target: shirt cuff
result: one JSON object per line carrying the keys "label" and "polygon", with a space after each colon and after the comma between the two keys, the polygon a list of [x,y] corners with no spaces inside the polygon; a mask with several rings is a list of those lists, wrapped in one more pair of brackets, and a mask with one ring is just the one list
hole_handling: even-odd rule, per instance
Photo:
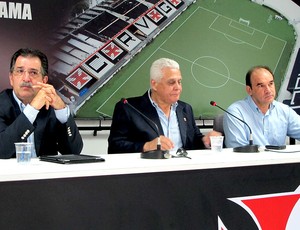
{"label": "shirt cuff", "polygon": [[36,109],[29,104],[27,104],[23,111],[24,114],[28,119],[31,123],[32,125],[35,120],[39,112],[40,111]]}
{"label": "shirt cuff", "polygon": [[66,107],[62,109],[58,110],[55,110],[56,117],[62,124],[67,122],[68,119],[70,115],[70,110],[68,105],[66,105]]}

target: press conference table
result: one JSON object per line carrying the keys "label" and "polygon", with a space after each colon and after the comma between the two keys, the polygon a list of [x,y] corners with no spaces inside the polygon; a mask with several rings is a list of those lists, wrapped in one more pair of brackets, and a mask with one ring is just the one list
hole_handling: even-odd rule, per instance
{"label": "press conference table", "polygon": [[284,151],[272,152],[262,150],[258,153],[236,153],[229,149],[224,149],[219,153],[208,150],[188,151],[188,156],[192,158],[152,159],[141,159],[139,153],[125,154],[102,155],[106,162],[70,165],[66,165],[44,162],[34,159],[27,165],[17,164],[16,159],[0,160],[0,229],[203,229],[207,230],[220,228],[220,218],[227,229],[258,229],[254,219],[240,206],[230,200],[231,198],[248,196],[294,192],[300,184],[300,145],[290,145]]}

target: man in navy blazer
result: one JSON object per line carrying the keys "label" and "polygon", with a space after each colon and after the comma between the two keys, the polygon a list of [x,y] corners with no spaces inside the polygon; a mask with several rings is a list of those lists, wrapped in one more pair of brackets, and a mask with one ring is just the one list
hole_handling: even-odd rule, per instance
{"label": "man in navy blazer", "polygon": [[[108,140],[108,153],[122,153],[145,152],[155,150],[159,140],[162,150],[175,150],[182,148],[188,150],[209,148],[210,144],[210,135],[222,135],[219,132],[213,131],[204,136],[196,125],[192,108],[189,104],[179,100],[180,95],[182,91],[182,86],[181,84],[182,78],[178,62],[167,58],[162,58],[155,61],[150,68],[150,88],[143,96],[131,98],[127,100],[123,100],[117,103],[114,110],[112,123],[110,133]],[[144,114],[145,116],[141,115],[137,110]]]}
{"label": "man in navy blazer", "polygon": [[11,58],[9,79],[12,89],[6,89],[0,93],[0,158],[5,159],[15,157],[15,142],[32,142],[34,145],[33,156],[47,155],[66,154],[80,154],[83,146],[83,142],[75,122],[71,115],[68,107],[59,96],[53,86],[47,83],[48,79],[48,61],[46,55],[38,50],[26,49],[20,49]]}

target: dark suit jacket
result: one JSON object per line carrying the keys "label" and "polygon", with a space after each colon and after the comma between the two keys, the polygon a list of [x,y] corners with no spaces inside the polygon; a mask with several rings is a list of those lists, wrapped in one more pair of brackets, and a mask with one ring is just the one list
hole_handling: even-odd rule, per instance
{"label": "dark suit jacket", "polygon": [[[110,132],[110,135],[108,139],[108,153],[125,153],[142,152],[145,143],[158,137],[158,132],[163,135],[163,130],[156,110],[151,103],[148,97],[148,91],[142,96],[128,99],[129,103],[148,117],[151,121],[142,116],[127,104],[125,104],[121,101],[117,103],[114,110],[113,119]],[[202,139],[203,136],[196,124],[193,114],[192,107],[188,104],[178,100],[178,105],[176,111],[181,137],[183,144],[183,148],[187,150],[205,148]],[[152,121],[158,126],[159,132],[156,128]]]}
{"label": "dark suit jacket", "polygon": [[37,156],[44,155],[55,155],[58,151],[62,154],[80,154],[83,146],[83,143],[74,119],[70,116],[66,124],[61,124],[57,119],[53,108],[51,107],[47,111],[44,106],[38,114],[34,124],[31,123],[24,114],[20,111],[19,106],[15,100],[12,93],[12,89],[8,89],[0,93],[0,158],[5,159],[15,157],[15,149],[14,142],[26,142],[29,135],[34,132],[36,152]]}

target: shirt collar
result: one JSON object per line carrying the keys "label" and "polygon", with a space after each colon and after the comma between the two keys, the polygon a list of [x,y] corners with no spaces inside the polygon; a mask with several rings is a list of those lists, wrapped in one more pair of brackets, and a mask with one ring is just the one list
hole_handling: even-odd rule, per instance
{"label": "shirt collar", "polygon": [[[249,104],[252,109],[252,110],[256,111],[261,112],[260,110],[255,103],[250,95],[248,95],[246,99],[247,100]],[[276,102],[274,99],[272,103],[271,103],[268,111],[271,111],[275,108]]]}
{"label": "shirt collar", "polygon": [[25,106],[23,102],[17,97],[14,91],[13,92],[13,96],[16,101],[18,104],[20,109],[22,110],[21,105],[21,103]]}

